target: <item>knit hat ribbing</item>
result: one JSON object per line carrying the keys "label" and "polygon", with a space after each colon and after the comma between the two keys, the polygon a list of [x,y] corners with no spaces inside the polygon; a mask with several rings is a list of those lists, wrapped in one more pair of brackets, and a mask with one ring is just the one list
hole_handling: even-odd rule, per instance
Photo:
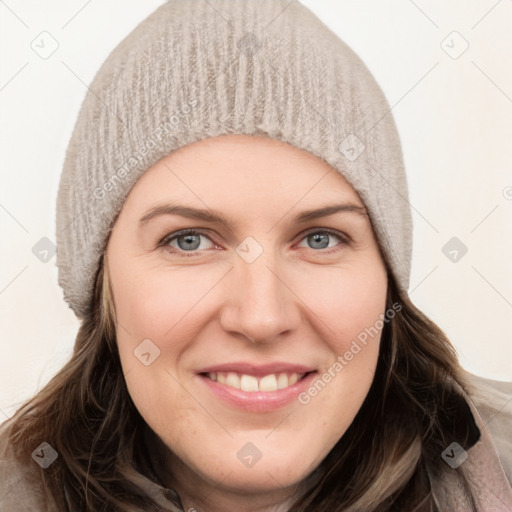
{"label": "knit hat ribbing", "polygon": [[401,290],[408,292],[412,246],[412,221],[400,142],[389,106],[378,84],[360,58],[308,9],[296,0],[171,0],[161,6],[133,30],[110,54],[94,78],[83,102],[67,149],[57,197],[56,231],[58,279],[66,301],[78,317],[83,317],[90,308],[95,276],[112,227],[130,190],[145,171],[174,150],[193,142],[223,134],[263,135],[289,143],[322,159],[343,175],[359,194],[368,210],[380,245]]}

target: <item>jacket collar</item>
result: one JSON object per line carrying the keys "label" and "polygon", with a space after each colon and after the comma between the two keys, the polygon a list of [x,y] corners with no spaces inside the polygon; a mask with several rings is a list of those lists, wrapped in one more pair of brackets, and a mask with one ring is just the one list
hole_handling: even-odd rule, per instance
{"label": "jacket collar", "polygon": [[464,491],[458,483],[456,472],[463,469],[470,482],[471,489],[476,497],[479,512],[512,512],[512,488],[506,476],[486,425],[479,413],[476,406],[468,395],[456,382],[455,384],[470,410],[473,422],[479,432],[474,443],[470,446],[466,446],[466,450],[454,443],[446,448],[440,455],[447,464],[447,468],[442,477],[436,478],[429,472],[433,493],[439,512],[472,512],[472,509]]}

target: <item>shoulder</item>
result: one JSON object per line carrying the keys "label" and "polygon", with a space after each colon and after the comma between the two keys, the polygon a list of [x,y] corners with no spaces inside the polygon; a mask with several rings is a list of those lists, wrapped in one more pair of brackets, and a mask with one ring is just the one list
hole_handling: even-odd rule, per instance
{"label": "shoulder", "polygon": [[503,469],[512,486],[512,382],[494,380],[478,376],[467,371],[465,371],[466,378],[470,386],[467,390],[469,396],[481,417],[489,434],[500,459]]}
{"label": "shoulder", "polygon": [[7,420],[0,425],[0,511],[19,512],[30,510],[36,512],[40,511],[53,512],[54,509],[50,508],[45,498],[41,480],[41,470],[37,464],[32,458],[31,453],[27,454],[27,458],[26,463],[20,463],[14,456],[12,448],[9,440],[9,436],[11,428],[11,420]]}

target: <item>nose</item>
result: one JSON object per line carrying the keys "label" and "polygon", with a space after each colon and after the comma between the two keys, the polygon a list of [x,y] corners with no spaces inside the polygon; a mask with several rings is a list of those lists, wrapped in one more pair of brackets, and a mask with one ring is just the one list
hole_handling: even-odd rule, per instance
{"label": "nose", "polygon": [[276,259],[266,255],[271,252],[264,251],[254,262],[248,263],[241,258],[237,259],[234,269],[230,272],[226,289],[227,296],[221,314],[221,325],[225,331],[234,334],[242,335],[254,343],[275,343],[284,335],[293,331],[299,326],[301,320],[300,307],[300,301],[293,291],[293,283],[286,282],[284,269],[277,264]]}

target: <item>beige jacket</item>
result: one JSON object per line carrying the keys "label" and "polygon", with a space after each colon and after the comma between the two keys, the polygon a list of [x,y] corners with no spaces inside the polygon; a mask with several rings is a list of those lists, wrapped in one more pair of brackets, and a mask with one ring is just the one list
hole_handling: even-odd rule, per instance
{"label": "beige jacket", "polygon": [[[462,462],[472,475],[475,483],[474,491],[478,498],[481,508],[480,512],[512,512],[512,382],[501,382],[470,375],[473,387],[467,400],[481,433],[481,437],[477,443],[467,451],[467,458]],[[26,467],[21,467],[14,463],[3,434],[7,421],[0,426],[0,512],[69,512],[56,510],[51,504],[45,503],[38,478],[40,467],[29,456]],[[465,512],[470,510],[464,499],[462,491],[456,486],[451,473],[442,481],[431,480],[439,512]],[[139,473],[137,478],[142,486],[156,496],[165,510],[176,510],[163,495],[163,489]],[[444,459],[454,464],[454,460],[460,461],[466,456],[455,449],[444,452]]]}

